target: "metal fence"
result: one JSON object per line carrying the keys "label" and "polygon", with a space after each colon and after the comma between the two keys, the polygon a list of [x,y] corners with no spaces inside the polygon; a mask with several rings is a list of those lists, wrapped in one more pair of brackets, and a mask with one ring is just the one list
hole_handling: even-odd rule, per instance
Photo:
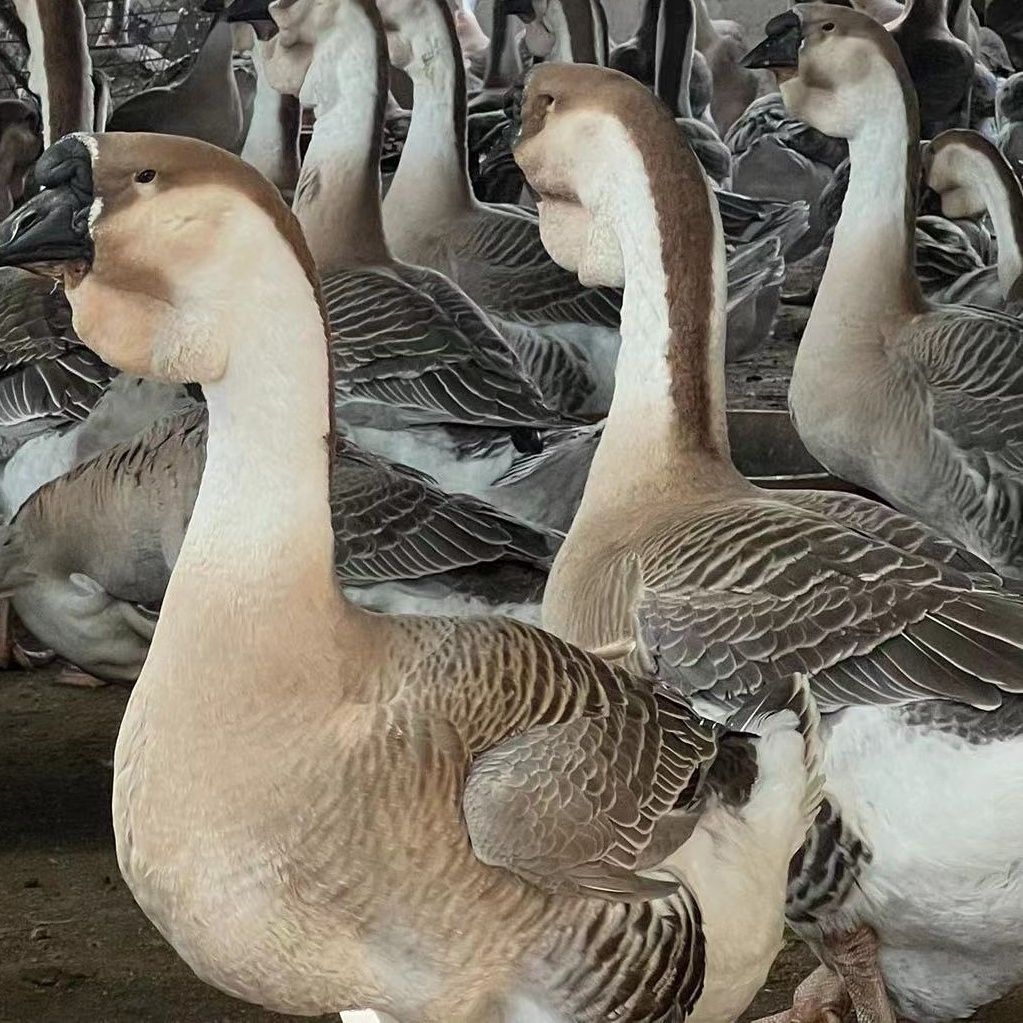
{"label": "metal fence", "polygon": [[[85,0],[88,35],[93,66],[109,76],[115,104],[142,89],[174,80],[190,66],[207,32],[212,17],[198,9],[200,0],[90,0]],[[13,0],[0,0],[0,96],[11,96],[27,88],[27,48],[24,30],[17,16]]]}

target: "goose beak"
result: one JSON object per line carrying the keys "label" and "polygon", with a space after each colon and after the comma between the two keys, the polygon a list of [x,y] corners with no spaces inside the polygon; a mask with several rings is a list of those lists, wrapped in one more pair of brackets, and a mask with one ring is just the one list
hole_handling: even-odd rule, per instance
{"label": "goose beak", "polygon": [[277,31],[269,9],[271,0],[223,0],[203,0],[202,8],[205,12],[219,14],[229,23],[247,23],[252,25],[260,39],[268,39]]}
{"label": "goose beak", "polygon": [[0,265],[52,270],[59,266],[91,263],[93,251],[89,220],[94,198],[90,154],[84,143],[70,135],[54,145],[38,159],[33,174],[35,182],[42,190],[0,222]]}
{"label": "goose beak", "polygon": [[798,69],[799,52],[802,44],[802,28],[799,16],[794,11],[788,11],[772,19],[766,26],[767,38],[741,60],[741,65],[750,69]]}

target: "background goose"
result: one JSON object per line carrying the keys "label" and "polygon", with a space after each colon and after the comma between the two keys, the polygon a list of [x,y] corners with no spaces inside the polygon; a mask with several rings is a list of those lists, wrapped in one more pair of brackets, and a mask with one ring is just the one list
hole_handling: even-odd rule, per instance
{"label": "background goose", "polygon": [[996,101],[996,122],[999,148],[1009,162],[1017,177],[1023,178],[1023,71],[1010,77],[1000,84]]}
{"label": "background goose", "polygon": [[[38,641],[91,676],[108,681],[134,681],[142,667],[153,632],[154,617],[141,609],[160,605],[192,511],[205,460],[207,418],[204,406],[164,417],[133,440],[101,447],[102,453],[36,491],[4,529],[0,555],[0,590],[11,595],[12,608]],[[518,524],[469,496],[443,494],[429,479],[404,467],[394,466],[346,442],[338,442],[340,468],[332,480],[330,493],[338,575],[352,600],[376,610],[412,610],[454,614],[503,613],[536,621],[548,565],[559,538]],[[152,381],[139,381],[139,388],[153,387]]]}
{"label": "background goose", "polygon": [[546,406],[538,390],[483,312],[455,285],[435,271],[400,263],[391,257],[381,226],[379,162],[387,77],[386,44],[377,9],[337,2],[321,4],[310,22],[311,7],[298,4],[275,13],[282,27],[265,64],[274,86],[296,95],[316,112],[316,123],[304,160],[294,208],[320,272],[332,335],[338,410],[348,432],[372,450],[424,470],[451,490],[485,492],[491,481],[508,468],[522,445],[537,447],[536,428],[564,425],[560,415]]}
{"label": "background goose", "polygon": [[[548,400],[560,407],[598,414],[606,410],[618,340],[617,327],[621,295],[612,289],[590,289],[555,265],[544,249],[535,216],[519,207],[482,205],[473,197],[465,170],[464,79],[454,51],[451,14],[442,0],[379,0],[386,24],[392,61],[404,65],[415,82],[418,99],[402,158],[383,205],[385,233],[396,257],[433,268],[451,277],[492,316],[501,332],[521,352],[545,341],[561,349],[560,362],[579,366],[596,384],[590,401],[580,407],[566,398],[555,402],[545,387]],[[782,203],[764,203],[722,192],[720,201],[731,241],[749,244],[771,234],[778,236],[783,253],[805,230],[806,208]],[[747,352],[769,333],[772,317],[771,288],[752,296],[756,334],[735,338],[736,349]],[[775,263],[764,267],[773,277]]]}
{"label": "background goose", "polygon": [[[660,0],[643,0],[640,21],[633,37],[612,48],[607,65],[632,77],[653,89],[655,83],[658,50],[666,46],[678,45],[678,39],[666,31],[668,25],[661,20],[664,14],[669,12],[672,5],[677,6],[677,0],[670,0],[667,4]],[[713,86],[710,70],[704,56],[693,48],[687,96],[678,96],[677,105],[680,110],[688,107],[693,117],[702,118],[709,107]]]}
{"label": "background goose", "polygon": [[[558,260],[608,284],[625,282],[621,346],[615,394],[578,514],[555,561],[542,608],[546,628],[588,649],[626,649],[628,663],[693,696],[710,713],[725,718],[752,693],[768,691],[794,667],[807,671],[825,715],[827,813],[822,814],[791,876],[789,919],[844,982],[861,1021],[895,1023],[886,985],[899,1016],[920,1023],[962,1018],[1019,983],[1023,878],[1017,854],[1023,817],[1014,793],[1023,776],[1023,599],[1002,593],[996,576],[969,574],[972,557],[915,521],[863,497],[821,492],[766,493],[743,480],[730,461],[724,414],[723,239],[708,186],[693,155],[678,145],[670,117],[629,80],[599,69],[551,66],[537,70],[527,86],[517,158],[542,200],[545,238]],[[841,982],[813,1007],[803,1004],[798,1019],[843,1019]],[[804,52],[812,45],[811,29],[847,9],[807,5]],[[989,954],[984,934],[1013,935]]]}
{"label": "background goose", "polygon": [[886,26],[898,45],[918,96],[922,137],[928,139],[950,128],[964,128],[969,126],[969,113],[975,61],[971,48],[954,34],[949,25],[949,0],[907,0],[902,15]]}
{"label": "background goose", "polygon": [[711,73],[713,88],[710,110],[712,118],[720,133],[724,136],[758,94],[760,89],[758,76],[741,65],[740,61],[747,49],[739,26],[735,22],[711,20],[704,0],[694,0],[696,19],[696,49],[705,59]]}
{"label": "background goose", "polygon": [[32,165],[42,150],[42,137],[39,113],[32,104],[18,99],[0,100],[0,209],[5,217],[21,199],[25,191],[26,179]]}
{"label": "background goose", "polygon": [[[807,5],[771,23],[769,40],[749,57],[752,64],[785,68],[782,92],[791,111],[820,129],[850,139],[851,180],[822,283],[795,361],[789,398],[796,425],[809,450],[831,471],[862,486],[946,534],[1009,577],[1023,574],[1023,480],[1021,476],[1023,377],[1019,371],[1023,322],[991,311],[961,307],[932,307],[924,298],[914,271],[914,226],[919,173],[916,98],[906,67],[890,36],[864,15],[828,6]],[[870,75],[851,77],[846,71],[850,58],[869,63]],[[807,85],[803,70],[828,74],[829,88]]]}
{"label": "background goose", "polygon": [[[95,245],[95,258],[75,261],[74,314],[88,340],[121,367],[201,383],[210,415],[206,467],[145,665],[129,701],[115,753],[113,815],[121,871],[140,905],[183,958],[209,983],[277,1010],[311,1014],[366,1008],[427,1023],[475,1020],[499,1013],[558,1018],[670,1019],[736,996],[729,956],[753,945],[770,957],[782,941],[781,908],[787,865],[818,805],[816,713],[798,677],[776,715],[759,699],[740,714],[741,727],[764,732],[757,740],[702,721],[682,700],[536,629],[506,620],[369,615],[345,601],[334,582],[329,502],[331,394],[327,334],[311,255],[275,189],[232,155],[190,139],[110,134],[67,139],[42,157],[36,171],[46,191],[32,200],[36,223],[6,221],[0,231],[0,259],[37,262],[63,203],[84,211],[101,199],[98,216],[61,225],[76,255]],[[392,969],[396,925],[409,963],[431,962],[431,984]],[[91,188],[73,193],[59,171],[71,162]],[[152,289],[173,278],[173,301],[152,301]],[[317,826],[295,828],[306,812]]]}
{"label": "background goose", "polygon": [[195,137],[235,152],[239,152],[244,142],[244,115],[232,64],[233,32],[227,18],[219,15],[212,21],[208,35],[187,75],[179,81],[167,86],[154,87],[136,94],[115,108],[108,125],[110,131],[146,131]]}
{"label": "background goose", "polygon": [[998,263],[962,281],[956,296],[957,300],[997,308],[1023,305],[1023,187],[997,148],[977,133],[968,131],[949,131],[932,140],[925,152],[925,174],[929,187],[941,194],[943,211],[951,217],[977,217],[990,215],[998,242]]}

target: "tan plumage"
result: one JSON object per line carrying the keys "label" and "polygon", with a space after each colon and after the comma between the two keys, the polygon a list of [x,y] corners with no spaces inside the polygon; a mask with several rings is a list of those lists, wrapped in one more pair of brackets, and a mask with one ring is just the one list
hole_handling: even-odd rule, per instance
{"label": "tan plumage", "polygon": [[36,174],[47,188],[0,228],[0,259],[38,262],[37,231],[52,231],[51,211],[72,201],[97,210],[87,233],[67,239],[81,255],[61,265],[81,335],[118,365],[165,377],[201,381],[210,413],[206,466],[145,665],[129,701],[115,753],[114,817],[120,867],[144,911],[201,977],[238,996],[281,1010],[309,1014],[365,1007],[428,1023],[483,1020],[499,1013],[554,1020],[679,1020],[702,995],[705,933],[717,933],[727,919],[721,907],[741,901],[749,920],[742,941],[772,955],[781,941],[781,903],[786,868],[818,801],[816,715],[804,681],[794,680],[778,708],[753,707],[758,740],[703,721],[680,699],[538,630],[508,621],[382,616],[354,608],[335,587],[330,509],[328,328],[309,251],[273,187],[233,156],[190,139],[114,134],[68,138],[42,156]]}

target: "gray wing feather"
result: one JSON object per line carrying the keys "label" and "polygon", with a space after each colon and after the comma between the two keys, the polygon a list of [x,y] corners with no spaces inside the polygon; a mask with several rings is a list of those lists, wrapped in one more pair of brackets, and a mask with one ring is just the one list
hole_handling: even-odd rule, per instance
{"label": "gray wing feather", "polygon": [[764,498],[738,501],[671,526],[651,538],[641,555],[644,589],[637,609],[641,640],[662,679],[729,709],[764,686],[800,672],[810,674],[812,689],[823,710],[862,704],[889,704],[944,697],[981,707],[998,707],[1003,692],[1023,692],[1023,602],[1014,596],[984,587],[984,580],[885,541],[880,535],[831,520],[811,510]]}
{"label": "gray wing feather", "polygon": [[340,402],[360,401],[395,407],[421,422],[447,422],[500,427],[549,426],[562,420],[544,404],[536,386],[522,373],[515,356],[478,309],[438,275],[415,278],[415,284],[383,269],[358,269],[327,275],[322,283],[333,339],[332,350]]}

